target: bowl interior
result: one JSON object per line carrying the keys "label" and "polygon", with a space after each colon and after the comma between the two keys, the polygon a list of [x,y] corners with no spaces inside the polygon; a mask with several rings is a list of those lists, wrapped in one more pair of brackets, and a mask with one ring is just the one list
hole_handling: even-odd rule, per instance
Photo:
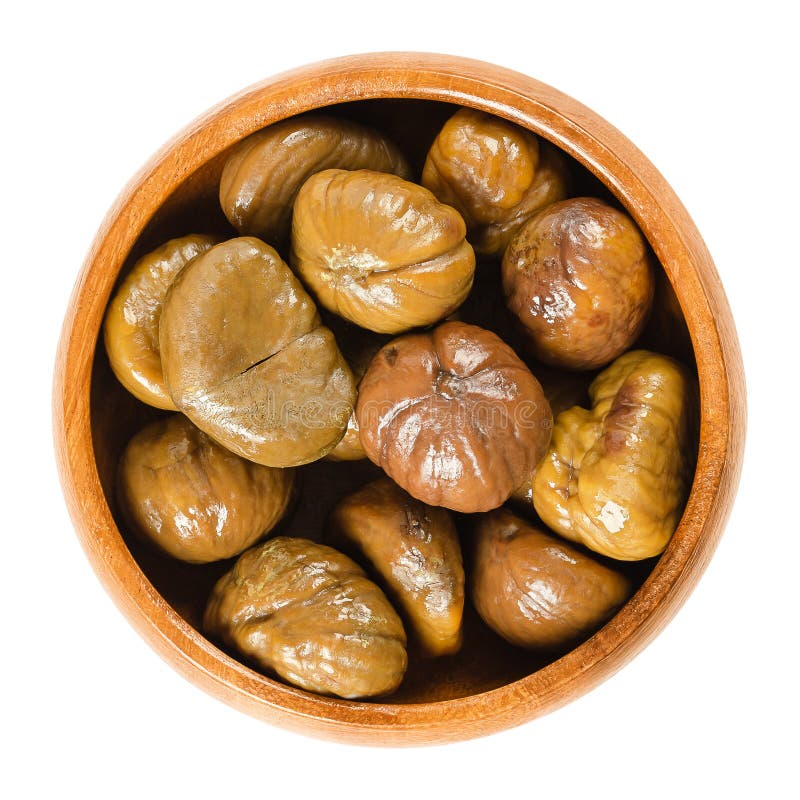
{"label": "bowl interior", "polygon": [[[105,498],[128,549],[151,585],[186,622],[202,634],[200,619],[214,582],[231,567],[232,560],[201,566],[187,565],[156,552],[133,535],[119,511],[115,496],[115,476],[119,458],[129,438],[146,424],[164,414],[137,401],[117,381],[111,371],[101,341],[95,350],[91,382],[91,432],[97,468]],[[541,655],[514,648],[485,627],[467,600],[463,649],[455,656],[431,660],[410,659],[409,671],[399,691],[387,699],[392,705],[447,700],[481,693],[518,680],[555,660],[562,654]],[[129,254],[118,277],[118,283],[139,257],[168,239],[190,233],[218,233],[231,237],[237,234],[224,217],[218,202],[219,177],[226,155],[225,151],[190,176],[168,199],[147,224]],[[394,140],[405,152],[418,179],[426,153],[439,128],[457,106],[437,101],[396,99],[350,102],[326,108],[324,112],[363,122],[381,130]],[[295,509],[275,532],[321,540],[325,517],[341,497],[381,473],[369,461],[336,463],[324,460],[301,469],[301,489]],[[669,291],[669,282],[659,266],[656,311],[637,345],[675,356],[695,369],[693,350],[679,309]],[[571,196],[592,195],[619,204],[610,191],[591,173],[568,156],[572,178]],[[502,313],[502,302],[496,264],[480,264],[481,276],[475,283],[483,298],[489,298],[488,306]],[[658,559],[621,566],[638,586],[647,578]],[[469,519],[458,521],[463,540],[468,537]]]}

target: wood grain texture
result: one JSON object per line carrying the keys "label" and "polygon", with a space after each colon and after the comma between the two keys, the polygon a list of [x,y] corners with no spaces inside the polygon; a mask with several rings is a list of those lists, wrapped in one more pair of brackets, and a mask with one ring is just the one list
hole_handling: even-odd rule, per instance
{"label": "wood grain texture", "polygon": [[[190,680],[236,708],[266,720],[313,735],[377,745],[409,745],[451,741],[483,735],[530,720],[581,696],[624,665],[667,624],[695,585],[713,553],[731,508],[739,477],[745,431],[745,381],[734,324],[713,262],[689,215],[661,175],[621,133],[578,102],[524,75],[477,61],[416,53],[389,53],[340,58],[285,73],[250,88],[203,115],[168,144],[134,177],[105,218],[78,277],[65,320],[56,363],[53,404],[55,447],[66,500],[80,540],[97,574],[124,614],[156,651]],[[94,357],[105,306],[122,269],[198,200],[212,196],[225,150],[250,133],[287,116],[330,105],[376,98],[406,98],[468,105],[514,121],[554,142],[599,178],[635,218],[664,267],[678,297],[692,337],[701,389],[701,426],[697,473],[681,524],[669,546],[637,593],[611,622],[579,648],[542,667],[529,659],[501,685],[481,684],[480,676],[461,674],[462,688],[452,687],[451,698],[433,702],[422,692],[404,697],[403,702],[361,703],[316,696],[262,676],[215,647],[190,624],[191,614],[181,614],[179,601],[168,602],[145,575],[132,550],[143,564],[149,555],[124,539],[111,511],[114,455],[136,413],[111,394],[101,352]],[[225,219],[215,213],[204,229],[224,231]],[[214,579],[209,573],[196,579],[199,585]]]}

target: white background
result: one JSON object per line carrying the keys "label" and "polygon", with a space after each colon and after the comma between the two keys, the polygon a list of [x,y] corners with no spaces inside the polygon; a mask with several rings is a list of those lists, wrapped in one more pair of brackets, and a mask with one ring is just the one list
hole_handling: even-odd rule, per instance
{"label": "white background", "polygon": [[[785,3],[557,3],[515,3],[353,2],[139,3],[26,3],[4,8],[2,25],[2,288],[2,596],[2,760],[0,794],[6,797],[160,797],[281,796],[419,797],[463,795],[481,797],[700,797],[708,794],[797,797],[797,716],[798,548],[797,470],[798,211],[797,45]],[[669,180],[692,214],[718,265],[739,329],[749,384],[749,435],[742,484],[730,524],[710,568],[677,618],[644,653],[596,691],[548,717],[481,741],[416,750],[363,749],[306,739],[249,719],[200,692],[173,672],[139,639],[104,593],[82,554],[63,505],[51,448],[50,387],[57,336],[73,282],[99,222],[123,185],[161,144],[205,109],[250,83],[296,65],[346,53],[395,49],[439,51],[481,58],[528,73],[572,95],[611,121],[644,151]]]}

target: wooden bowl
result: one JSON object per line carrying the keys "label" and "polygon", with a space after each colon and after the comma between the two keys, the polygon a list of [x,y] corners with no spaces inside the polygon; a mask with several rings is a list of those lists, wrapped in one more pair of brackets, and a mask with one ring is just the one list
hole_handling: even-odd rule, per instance
{"label": "wooden bowl", "polygon": [[[230,705],[268,721],[319,736],[372,744],[421,744],[466,739],[519,724],[556,708],[588,691],[631,659],[667,624],[695,585],[714,551],[732,504],[740,470],[745,428],[745,392],[741,359],[732,318],[714,265],[687,211],[651,163],[617,130],[574,100],[526,76],[478,61],[434,55],[389,53],[342,58],[294,70],[263,82],[206,113],[159,152],[126,188],[103,222],[77,281],[64,324],[55,373],[54,408],[56,450],[66,499],[78,534],[93,567],[118,606],[152,647],[187,678]],[[172,235],[193,231],[230,231],[216,201],[218,178],[226,150],[246,135],[295,113],[337,105],[333,112],[375,122],[396,137],[418,167],[435,132],[454,106],[471,106],[507,118],[554,142],[585,168],[588,181],[598,179],[637,220],[674,288],[691,335],[701,391],[700,445],[695,479],[682,521],[663,556],[642,566],[641,585],[634,596],[604,628],[576,649],[553,662],[509,647],[467,613],[464,653],[428,664],[423,675],[411,671],[398,694],[383,702],[353,702],[317,696],[261,675],[210,643],[199,630],[200,614],[213,582],[230,564],[193,567],[158,556],[129,536],[115,509],[113,486],[117,459],[130,435],[159,412],[142,407],[112,377],[99,338],[104,311],[115,283],[136,257]],[[324,462],[309,470],[311,491],[344,492],[340,466]],[[294,525],[307,530],[319,523],[320,503],[302,503]]]}

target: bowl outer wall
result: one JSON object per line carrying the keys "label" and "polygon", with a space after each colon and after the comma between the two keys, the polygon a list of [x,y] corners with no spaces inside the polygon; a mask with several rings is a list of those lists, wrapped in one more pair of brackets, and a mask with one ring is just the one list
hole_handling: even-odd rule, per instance
{"label": "bowl outer wall", "polygon": [[[514,726],[553,710],[590,690],[629,661],[669,622],[698,581],[719,541],[733,502],[741,468],[746,423],[744,371],[732,316],[713,262],[691,218],[666,181],[641,152],[615,128],[575,100],[525,75],[483,62],[458,57],[417,53],[377,53],[333,59],[283,73],[249,88],[205,113],[160,150],[125,188],[102,223],[77,280],[63,326],[55,370],[53,404],[55,448],[65,499],[83,548],[109,594],[136,629],[164,659],[192,682],[238,709],[275,724],[325,738],[376,745],[430,744],[471,738]],[[288,116],[338,103],[377,98],[414,98],[476,107],[520,124],[558,145],[602,180],[636,220],[662,264],[676,292],[692,337],[700,382],[701,422],[697,470],[685,511],[671,543],[639,591],[603,629],[567,655],[527,677],[487,692],[452,700],[421,704],[363,703],[316,696],[256,673],[219,650],[177,614],[153,587],[129,553],[106,502],[96,468],[90,418],[90,386],[94,353],[110,292],[132,246],[158,207],[201,166],[248,134]]]}

